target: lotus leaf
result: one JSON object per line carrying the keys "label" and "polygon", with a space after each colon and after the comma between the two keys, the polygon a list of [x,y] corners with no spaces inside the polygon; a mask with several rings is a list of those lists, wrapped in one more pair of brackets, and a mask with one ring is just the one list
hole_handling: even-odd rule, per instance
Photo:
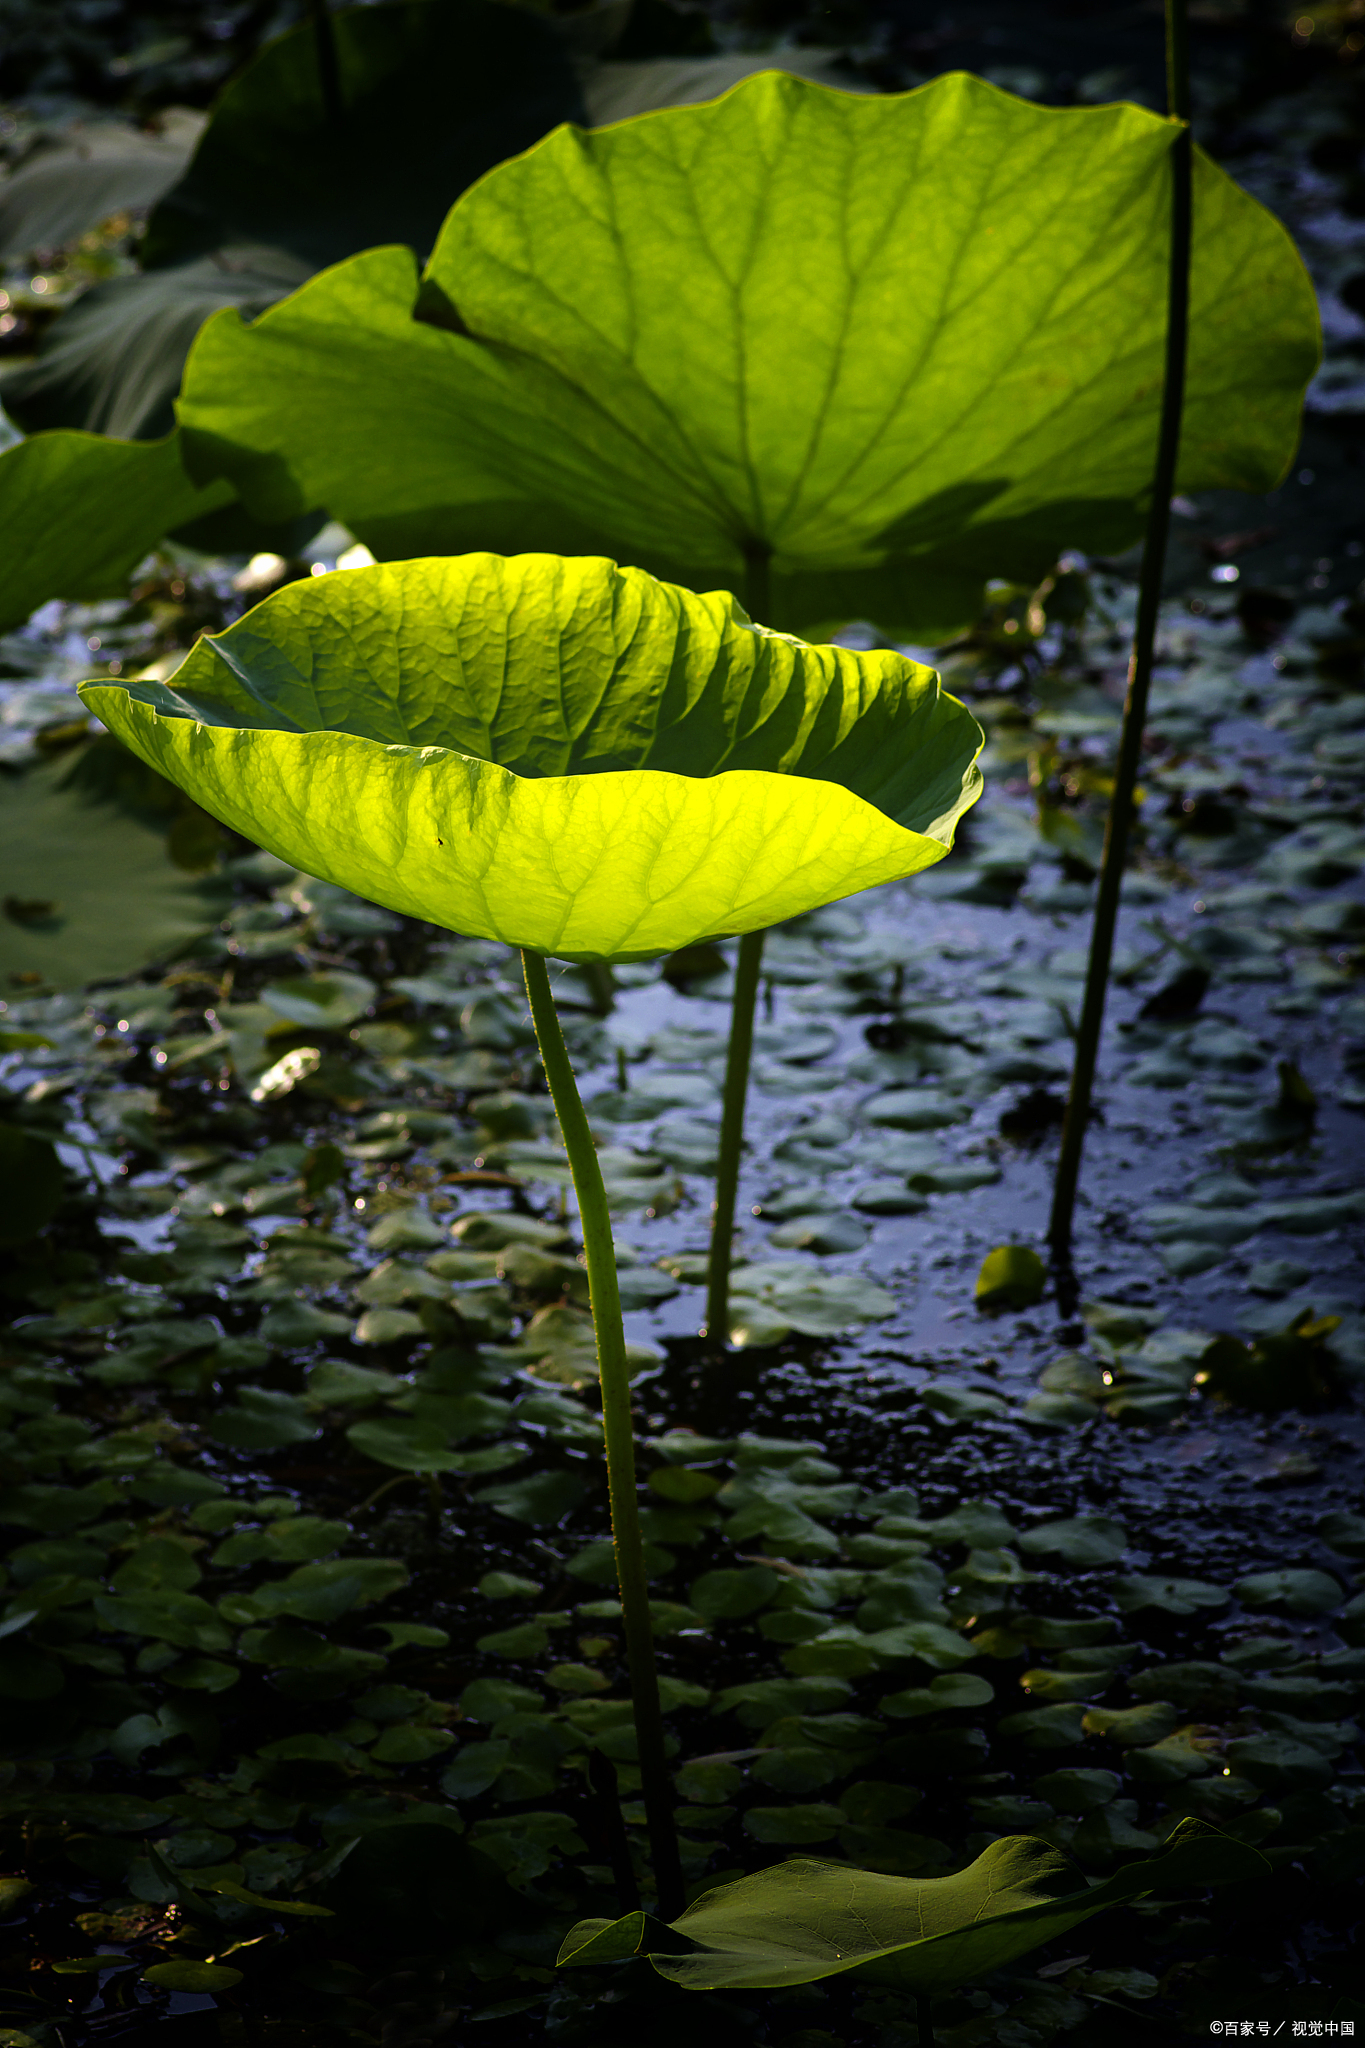
{"label": "lotus leaf", "polygon": [[127,576],[162,533],[232,504],[233,486],[220,480],[201,488],[184,473],[177,434],[151,442],[112,441],[84,431],[37,434],[0,456],[0,520],[7,542],[0,598],[0,631],[21,623],[35,607],[55,594],[77,601],[123,594]]}
{"label": "lotus leaf", "polygon": [[1229,1597],[1227,1589],[1202,1581],[1138,1574],[1131,1574],[1115,1580],[1113,1590],[1115,1601],[1121,1612],[1136,1612],[1151,1608],[1187,1617],[1200,1609],[1216,1609],[1227,1605]]}
{"label": "lotus leaf", "polygon": [[[475,178],[583,108],[573,63],[553,25],[479,0],[401,3],[335,10],[332,26],[345,117],[337,127],[318,88],[316,28],[306,21],[266,45],[221,93],[184,176],[186,129],[203,117],[180,115],[170,138],[113,128],[84,133],[76,149],[43,150],[7,183],[0,232],[27,250],[55,247],[125,205],[160,199],[140,254],[144,273],[107,279],[82,295],[8,387],[13,416],[35,437],[0,458],[0,521],[6,529],[1,623],[16,624],[48,597],[86,599],[110,594],[161,535],[230,506],[234,489],[220,481],[201,491],[184,472],[180,432],[165,435],[185,358],[200,324],[225,305],[252,318],[319,268],[375,243],[402,241],[426,254],[451,200]],[[304,523],[270,530],[244,521],[239,507],[191,536],[204,545],[294,549],[320,521],[311,505]]]}
{"label": "lotus leaf", "polygon": [[75,135],[61,142],[48,136],[6,180],[0,211],[0,255],[8,264],[38,251],[59,249],[122,210],[153,206],[182,174],[203,124],[203,115],[189,109],[175,109],[153,132],[114,121],[76,127]]}
{"label": "lotus leaf", "polygon": [[1236,1582],[1234,1591],[1244,1607],[1255,1609],[1280,1608],[1292,1615],[1315,1618],[1338,1606],[1343,1597],[1341,1586],[1332,1576],[1322,1571],[1283,1569],[1250,1575]]}
{"label": "lotus leaf", "polygon": [[999,1246],[988,1254],[981,1267],[975,1287],[975,1301],[980,1308],[1021,1308],[1034,1305],[1042,1298],[1048,1273],[1042,1259],[1031,1247],[1015,1245]]}
{"label": "lotus leaf", "polygon": [[[618,554],[696,588],[736,585],[751,563],[771,560],[771,618],[789,624],[862,614],[928,637],[973,617],[986,574],[1034,578],[1076,537],[1109,549],[1136,539],[1151,472],[1164,328],[1168,157],[1174,126],[1135,106],[1047,110],[958,73],[904,95],[854,96],[769,71],[710,104],[662,111],[590,135],[565,127],[461,196],[421,280],[407,249],[373,249],[321,276],[249,328],[230,312],[200,332],[181,403],[190,465],[201,478],[228,474],[258,514],[276,519],[324,503],[383,557],[499,544]],[[1301,391],[1317,360],[1317,326],[1310,285],[1283,229],[1206,158],[1197,156],[1194,296],[1180,486],[1271,487],[1294,451]]]}
{"label": "lotus leaf", "polygon": [[929,672],[898,655],[814,648],[754,626],[724,593],[702,598],[601,561],[481,555],[348,571],[287,586],[221,635],[203,639],[168,682],[86,684],[85,699],[128,745],[236,829],[301,867],[410,914],[487,938],[577,958],[643,958],[716,934],[752,930],[943,858],[960,815],[978,796],[980,728]]}
{"label": "lotus leaf", "polygon": [[[688,1989],[757,1989],[804,1984],[852,1970],[919,1998],[945,1994],[1067,1931],[1108,1906],[1181,1884],[1208,1885],[1264,1874],[1268,1866],[1255,1850],[1198,1821],[1181,1821],[1162,1851],[1087,1890],[1062,1852],[1025,1835],[993,1842],[968,1869],[938,1879],[905,1879],[813,1859],[795,1858],[706,1893],[659,1936],[633,1915],[635,1940],[626,1947],[624,1922],[586,1921],[571,1929],[560,1952],[559,1964],[590,1964],[647,1952],[659,1973]],[[678,1954],[680,1936],[696,1945]]]}
{"label": "lotus leaf", "polygon": [[1123,1525],[1109,1518],[1083,1516],[1037,1525],[1019,1538],[1020,1548],[1032,1554],[1060,1557],[1064,1563],[1085,1567],[1100,1566],[1118,1561],[1127,1546],[1127,1536]]}

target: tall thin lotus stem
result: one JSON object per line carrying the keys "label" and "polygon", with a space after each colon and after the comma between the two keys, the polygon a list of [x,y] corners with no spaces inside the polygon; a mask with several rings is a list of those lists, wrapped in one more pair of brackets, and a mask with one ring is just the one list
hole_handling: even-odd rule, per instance
{"label": "tall thin lotus stem", "polygon": [[[735,1214],[755,1014],[765,933],[760,931],[741,938],[736,969],[723,1099],[722,1121],[708,1270],[706,1332],[712,1343],[724,1347],[728,1338],[729,1288]],[[760,624],[768,623],[771,607],[770,547],[755,540],[745,547],[745,605],[751,619]]]}
{"label": "tall thin lotus stem", "polygon": [[740,939],[732,1003],[732,1017],[725,1078],[720,1145],[708,1272],[706,1330],[712,1341],[724,1345],[727,1339],[729,1286],[735,1214],[756,1003],[765,935],[763,930]]}
{"label": "tall thin lotus stem", "polygon": [[1050,1219],[1049,1236],[1059,1301],[1065,1315],[1073,1312],[1078,1289],[1072,1262],[1073,1216],[1094,1079],[1147,707],[1181,431],[1186,362],[1192,217],[1192,157],[1186,0],[1166,0],[1167,113],[1178,126],[1171,145],[1171,213],[1165,369],[1158,446],[1142,563],[1138,608],[1117,766],[1108,815],[1084,995]]}
{"label": "tall thin lotus stem", "polygon": [[626,1641],[627,1660],[659,1915],[670,1920],[683,1910],[683,1888],[667,1767],[636,1481],[630,1386],[610,1215],[596,1151],[564,1041],[543,956],[523,948],[523,971],[542,1060],[565,1144],[580,1213],[598,1355],[612,1530]]}

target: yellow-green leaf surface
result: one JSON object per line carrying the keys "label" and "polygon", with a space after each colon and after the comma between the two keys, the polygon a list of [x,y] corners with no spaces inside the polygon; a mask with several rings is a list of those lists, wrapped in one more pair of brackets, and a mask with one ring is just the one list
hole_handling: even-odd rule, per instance
{"label": "yellow-green leaf surface", "polygon": [[[617,1924],[591,1920],[570,1931],[560,1952],[559,1964],[616,1960],[628,1953],[649,1953],[656,1971],[688,1989],[754,1989],[806,1983],[852,1970],[916,1996],[941,1996],[1014,1960],[1106,1908],[1151,1891],[1182,1885],[1203,1886],[1264,1875],[1269,1867],[1257,1851],[1196,1820],[1181,1822],[1164,1849],[1089,1889],[1066,1855],[1040,1840],[1022,1835],[995,1841],[969,1868],[939,1879],[898,1878],[817,1859],[793,1859],[705,1894],[674,1923],[662,1930],[638,1913]],[[684,1935],[697,1945],[690,1953],[674,1953]]]}
{"label": "yellow-green leaf surface", "polygon": [[698,596],[598,559],[477,555],[347,571],[288,585],[224,633],[202,640],[168,682],[87,683],[82,697],[122,740],[212,814],[297,866],[388,906],[456,930],[573,958],[643,958],[710,936],[748,931],[933,864],[949,849],[957,820],[979,793],[980,727],[930,671],[893,653],[818,647],[752,625],[726,593]]}
{"label": "yellow-green leaf surface", "polygon": [[[860,614],[928,636],[974,614],[984,576],[1038,574],[1064,545],[1117,548],[1137,537],[1154,457],[1166,308],[1171,123],[1136,106],[1049,110],[957,73],[903,95],[860,97],[769,71],[711,103],[659,111],[590,134],[567,126],[478,182],[453,207],[422,281],[407,250],[376,248],[326,272],[249,328],[228,312],[200,331],[180,408],[194,473],[230,476],[254,510],[274,519],[322,502],[383,557],[490,547],[612,554],[692,586],[742,589],[754,554],[771,556],[770,622],[795,624]],[[1199,155],[1181,487],[1271,488],[1294,453],[1302,390],[1318,359],[1313,289],[1283,227]]]}
{"label": "yellow-green leaf surface", "polygon": [[56,594],[75,601],[121,594],[128,574],[166,532],[231,502],[236,492],[221,479],[199,488],[182,469],[179,432],[155,442],[119,441],[76,430],[37,434],[0,455],[0,632],[22,623],[37,606]]}

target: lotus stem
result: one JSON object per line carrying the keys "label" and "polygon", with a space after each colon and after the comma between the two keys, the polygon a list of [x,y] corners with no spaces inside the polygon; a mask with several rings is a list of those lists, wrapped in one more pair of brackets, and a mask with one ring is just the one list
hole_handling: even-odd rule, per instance
{"label": "lotus stem", "polygon": [[568,1157],[580,1214],[598,1355],[613,1542],[626,1639],[628,1669],[659,1915],[670,1921],[681,1912],[684,1900],[667,1765],[636,1484],[630,1386],[610,1215],[596,1151],[564,1041],[543,956],[523,948],[523,972],[541,1056]]}
{"label": "lotus stem", "polygon": [[753,541],[745,545],[745,606],[751,620],[758,625],[771,624],[771,580],[770,567],[772,550],[766,542]]}
{"label": "lotus stem", "polygon": [[916,2011],[918,2042],[918,2048],[935,2048],[935,2036],[932,2015],[932,2001],[928,1996],[916,1995]]}
{"label": "lotus stem", "polygon": [[1142,563],[1137,615],[1118,759],[1107,822],[1085,987],[1048,1234],[1059,1301],[1064,1316],[1073,1313],[1078,1289],[1072,1261],[1073,1215],[1093,1086],[1146,715],[1180,441],[1186,364],[1192,219],[1192,157],[1186,0],[1166,0],[1167,114],[1178,125],[1171,144],[1171,219],[1165,366],[1158,445]]}
{"label": "lotus stem", "polygon": [[741,937],[735,975],[731,1026],[724,1087],[722,1122],[708,1273],[706,1329],[711,1342],[724,1346],[727,1340],[729,1284],[732,1255],[734,1223],[755,1012],[765,934],[761,931]]}
{"label": "lotus stem", "polygon": [[620,1805],[616,1767],[600,1750],[590,1750],[588,1759],[587,1773],[590,1785],[598,1799],[621,1915],[637,1910],[640,1903],[627,1832]]}
{"label": "lotus stem", "polygon": [[334,28],[327,0],[309,0],[313,22],[319,85],[327,128],[335,135],[341,130],[343,119],[343,105]]}
{"label": "lotus stem", "polygon": [[[724,1348],[728,1339],[728,1307],[735,1213],[755,1014],[765,933],[761,931],[741,937],[735,978],[723,1100],[722,1122],[708,1272],[708,1287],[705,1330],[712,1343]],[[756,539],[745,545],[745,603],[751,620],[766,623],[771,609],[770,546]]]}

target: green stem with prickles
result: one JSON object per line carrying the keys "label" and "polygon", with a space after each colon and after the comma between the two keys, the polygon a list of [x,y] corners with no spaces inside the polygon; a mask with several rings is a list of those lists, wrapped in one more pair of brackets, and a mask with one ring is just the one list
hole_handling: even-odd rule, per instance
{"label": "green stem with prickles", "polygon": [[541,1057],[566,1148],[580,1213],[599,1365],[611,1519],[645,1807],[660,1916],[669,1921],[681,1913],[684,1901],[654,1650],[643,1539],[637,1498],[630,1384],[611,1223],[600,1165],[563,1037],[543,956],[523,949],[523,970]]}

